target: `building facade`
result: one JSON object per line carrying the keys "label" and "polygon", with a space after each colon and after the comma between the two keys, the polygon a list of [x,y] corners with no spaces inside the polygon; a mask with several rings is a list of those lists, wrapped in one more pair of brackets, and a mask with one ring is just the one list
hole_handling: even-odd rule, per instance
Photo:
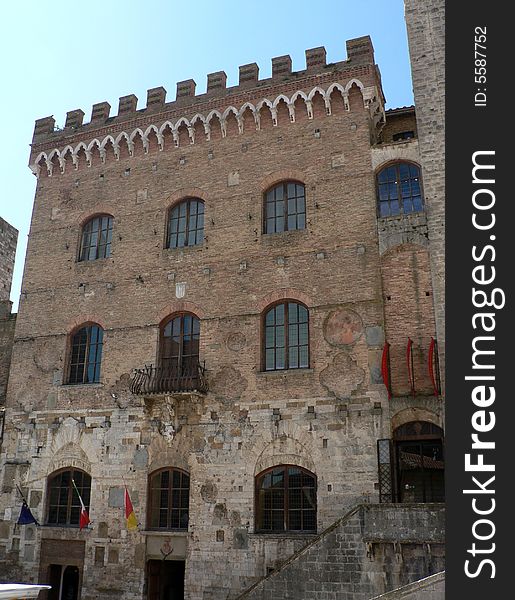
{"label": "building facade", "polygon": [[[36,122],[29,165],[38,179],[10,375],[2,463],[0,548],[4,578],[48,582],[54,587],[47,598],[200,598],[289,598],[282,577],[303,587],[290,597],[311,598],[301,567],[311,554],[342,563],[328,545],[346,543],[352,571],[339,578],[341,588],[364,600],[443,569],[442,520],[443,480],[443,418],[427,217],[415,109],[410,106],[385,112],[381,80],[369,36],[347,41],[347,60],[327,65],[324,47],[306,51],[306,69],[294,73],[289,55],[272,59],[272,78],[260,80],[256,63],[239,67],[239,85],[228,89],[224,71],[208,75],[207,93],[196,95],[193,80],[177,83],[176,100],[167,103],[164,88],[149,89],[145,108],[138,109],[135,95],[122,97],[115,117],[107,103],[94,104],[88,124],[81,109],[68,112],[64,129],[56,130],[52,116]],[[16,524],[23,495],[41,526]],[[124,500],[128,491],[139,525],[135,530],[126,526]],[[91,523],[80,530],[80,494]]]}

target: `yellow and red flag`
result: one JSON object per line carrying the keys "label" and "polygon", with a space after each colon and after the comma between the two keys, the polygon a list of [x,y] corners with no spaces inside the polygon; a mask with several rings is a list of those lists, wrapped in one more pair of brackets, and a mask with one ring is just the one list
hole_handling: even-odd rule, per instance
{"label": "yellow and red flag", "polygon": [[133,530],[137,529],[138,525],[137,519],[135,515],[132,503],[129,494],[127,487],[125,489],[124,503],[125,507],[125,515],[127,527],[129,530]]}

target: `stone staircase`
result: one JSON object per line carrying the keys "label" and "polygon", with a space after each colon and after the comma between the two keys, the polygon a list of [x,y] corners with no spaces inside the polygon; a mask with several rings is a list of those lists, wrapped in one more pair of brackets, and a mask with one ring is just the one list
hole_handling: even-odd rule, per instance
{"label": "stone staircase", "polygon": [[343,516],[282,563],[272,572],[260,579],[238,596],[235,600],[366,600],[425,578],[444,569],[445,507],[440,504],[358,504],[349,509]]}

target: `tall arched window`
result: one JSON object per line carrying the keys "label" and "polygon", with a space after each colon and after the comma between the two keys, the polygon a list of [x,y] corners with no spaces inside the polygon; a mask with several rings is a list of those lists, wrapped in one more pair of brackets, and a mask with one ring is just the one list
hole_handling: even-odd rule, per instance
{"label": "tall arched window", "polygon": [[264,371],[303,368],[309,368],[309,316],[308,309],[303,305],[294,301],[284,301],[274,305],[265,312],[263,325],[264,333],[263,366]]}
{"label": "tall arched window", "polygon": [[92,218],[84,224],[82,229],[81,242],[79,256],[79,261],[90,261],[102,258],[106,258],[110,256],[113,224],[113,217],[110,215],[99,215]]}
{"label": "tall arched window", "polygon": [[91,477],[85,472],[79,469],[73,468],[69,468],[52,473],[48,479],[48,488],[47,517],[46,521],[48,525],[79,526],[81,507],[80,501],[75,486],[78,490],[88,512],[89,508],[91,491]]}
{"label": "tall arched window", "polygon": [[281,465],[264,471],[256,476],[256,531],[268,532],[287,531],[316,531],[317,521],[317,493],[316,476],[306,469],[291,465]]}
{"label": "tall arched window", "polygon": [[160,357],[160,366],[166,371],[176,372],[180,375],[196,372],[198,366],[199,360],[200,321],[194,314],[186,313],[172,316],[161,328]]}
{"label": "tall arched window", "polygon": [[400,162],[386,166],[377,175],[378,213],[379,217],[385,217],[424,211],[424,206],[421,189],[420,176],[420,170],[418,166],[412,163]]}
{"label": "tall arched window", "polygon": [[100,380],[103,340],[103,330],[98,324],[90,324],[84,326],[76,331],[71,337],[71,342],[68,383],[71,384],[81,384],[98,383]]}
{"label": "tall arched window", "polygon": [[172,468],[166,468],[153,473],[149,478],[149,511],[148,520],[150,529],[186,530],[188,526],[189,510],[189,497],[190,479],[189,474],[180,469]]}
{"label": "tall arched window", "polygon": [[204,203],[201,199],[195,198],[187,198],[174,206],[169,213],[167,236],[167,248],[178,248],[202,244],[204,237]]}
{"label": "tall arched window", "polygon": [[264,221],[263,230],[265,234],[284,232],[284,231],[305,229],[306,225],[306,214],[305,187],[301,182],[289,181],[280,183],[269,190],[265,193],[264,202]]}

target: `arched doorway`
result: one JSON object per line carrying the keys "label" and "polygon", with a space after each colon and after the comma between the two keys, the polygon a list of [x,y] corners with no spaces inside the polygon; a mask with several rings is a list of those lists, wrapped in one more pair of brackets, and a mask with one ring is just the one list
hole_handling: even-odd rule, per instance
{"label": "arched doorway", "polygon": [[411,421],[396,428],[393,433],[396,478],[397,498],[398,502],[443,502],[445,498],[444,477],[444,439],[443,430],[438,426],[432,423],[424,421]]}

